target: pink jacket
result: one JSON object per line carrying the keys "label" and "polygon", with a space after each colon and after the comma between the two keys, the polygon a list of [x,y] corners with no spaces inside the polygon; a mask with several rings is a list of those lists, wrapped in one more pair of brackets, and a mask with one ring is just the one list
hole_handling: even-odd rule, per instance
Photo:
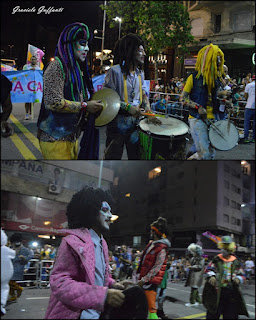
{"label": "pink jacket", "polygon": [[69,229],[65,230],[68,235],[62,239],[50,278],[51,294],[48,307],[46,312],[45,319],[79,319],[82,310],[93,309],[103,312],[105,299],[108,288],[112,286],[115,281],[111,277],[109,273],[108,262],[109,260],[107,243],[103,239],[103,251],[106,263],[105,280],[106,278],[104,287],[94,285],[95,277],[95,261],[94,244],[89,233],[88,229]]}

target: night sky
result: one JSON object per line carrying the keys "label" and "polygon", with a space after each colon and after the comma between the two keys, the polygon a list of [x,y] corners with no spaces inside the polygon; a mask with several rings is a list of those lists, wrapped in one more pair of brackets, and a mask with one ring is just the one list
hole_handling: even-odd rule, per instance
{"label": "night sky", "polygon": [[[81,22],[87,24],[90,30],[98,29],[102,31],[103,16],[103,12],[99,7],[104,1],[19,1],[9,1],[3,0],[1,4],[1,50],[5,50],[2,54],[2,58],[17,58],[17,64],[20,69],[26,63],[27,47],[29,43],[42,49],[45,47],[45,58],[44,65],[48,62],[50,58],[54,56],[55,47],[59,36],[64,27],[70,23]],[[114,44],[113,39],[118,30],[110,30],[106,36],[104,48],[113,49]],[[50,7],[59,8],[64,8],[63,12],[46,14],[44,13],[38,14],[38,9],[43,6],[47,9]],[[35,12],[25,12],[12,14],[13,10],[16,6],[20,6],[20,9],[35,8]],[[100,51],[101,45],[101,40],[94,39],[92,45],[91,51]],[[9,45],[14,45],[11,51]]]}

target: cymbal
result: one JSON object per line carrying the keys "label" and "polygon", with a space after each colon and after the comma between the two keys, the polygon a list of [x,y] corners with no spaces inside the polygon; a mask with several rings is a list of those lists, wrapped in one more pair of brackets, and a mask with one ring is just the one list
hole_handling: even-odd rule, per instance
{"label": "cymbal", "polygon": [[119,95],[113,90],[109,88],[103,88],[94,93],[92,97],[92,100],[100,100],[103,105],[103,109],[99,116],[95,119],[95,126],[103,126],[109,123],[115,118],[119,111],[121,103]]}

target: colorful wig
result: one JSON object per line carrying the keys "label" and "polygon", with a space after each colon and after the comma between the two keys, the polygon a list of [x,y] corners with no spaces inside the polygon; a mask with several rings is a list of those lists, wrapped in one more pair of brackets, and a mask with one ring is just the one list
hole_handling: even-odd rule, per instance
{"label": "colorful wig", "polygon": [[[202,48],[198,53],[197,62],[196,60],[195,70],[199,72],[197,73],[196,77],[198,79],[202,74],[203,78],[203,84],[207,83],[205,84],[208,86],[208,90],[210,93],[215,86],[215,80],[223,75],[224,75],[224,71],[223,67],[224,61],[224,54],[220,48],[216,45],[211,44]],[[219,56],[221,60],[218,68],[217,64],[217,57]]]}
{"label": "colorful wig", "polygon": [[[82,75],[80,67],[74,56],[75,42],[80,39],[84,39],[91,43],[91,39],[88,27],[82,23],[77,22],[66,26],[60,35],[58,41],[57,46],[55,52],[55,56],[59,58],[62,63],[63,67],[63,71],[65,75],[65,82],[70,84],[72,98],[75,100],[75,95],[80,95],[78,94],[82,91],[85,100],[86,96]],[[85,61],[85,68],[84,73],[86,86],[91,96],[93,92],[93,86],[91,81],[89,72],[88,68],[87,59]]]}
{"label": "colorful wig", "polygon": [[227,244],[224,243],[220,241],[217,244],[217,245],[219,249],[223,249],[225,247],[225,250],[226,248],[229,252],[234,253],[236,250],[236,246],[235,242],[233,242],[229,243],[228,246],[226,246]]}
{"label": "colorful wig", "polygon": [[202,247],[201,246],[194,243],[192,243],[188,246],[187,250],[191,252],[192,253],[194,253],[201,256],[203,253]]}

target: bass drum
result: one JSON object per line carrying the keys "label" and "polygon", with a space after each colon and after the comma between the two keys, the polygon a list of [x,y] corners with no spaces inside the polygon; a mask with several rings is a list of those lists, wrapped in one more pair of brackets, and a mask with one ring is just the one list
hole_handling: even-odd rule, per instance
{"label": "bass drum", "polygon": [[188,132],[188,126],[183,122],[175,118],[167,117],[169,118],[160,118],[162,125],[157,125],[147,122],[147,119],[144,119],[139,122],[140,136],[140,159],[145,160],[186,160],[186,135]]}
{"label": "bass drum", "polygon": [[217,130],[211,125],[209,129],[209,139],[213,147],[214,147],[219,150],[224,151],[230,150],[236,146],[239,140],[239,134],[234,124],[226,120],[221,120],[214,123],[214,126],[218,129],[221,134],[219,134]]}

